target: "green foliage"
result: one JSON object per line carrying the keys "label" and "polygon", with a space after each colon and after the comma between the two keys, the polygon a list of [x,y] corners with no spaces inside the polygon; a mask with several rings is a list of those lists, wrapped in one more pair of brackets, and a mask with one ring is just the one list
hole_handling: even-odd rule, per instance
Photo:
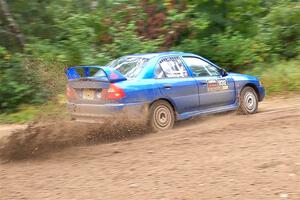
{"label": "green foliage", "polygon": [[[113,57],[121,57],[119,56],[136,53],[154,52],[158,50],[158,47],[161,41],[158,39],[156,39],[152,41],[143,40],[142,37],[138,37],[135,33],[136,28],[134,23],[130,23],[128,24],[118,24],[117,28],[115,27],[110,28],[111,34],[113,38],[113,42],[110,44],[106,44],[102,47],[107,50],[106,53]],[[122,29],[122,32],[119,31],[119,29]]]}
{"label": "green foliage", "polygon": [[250,66],[254,63],[260,63],[266,61],[268,49],[268,46],[253,39],[247,38],[240,34],[233,34],[226,33],[224,34],[213,35],[210,40],[192,40],[188,39],[184,41],[181,45],[175,48],[176,50],[180,50],[192,52],[196,53],[201,52],[204,57],[209,57],[209,55],[213,55],[211,60],[215,61],[217,63],[228,70],[233,70],[237,71],[242,70]]}
{"label": "green foliage", "polygon": [[293,58],[297,57],[300,53],[299,49],[300,43],[300,2],[295,2],[289,3],[283,2],[279,4],[274,6],[273,6],[269,13],[262,19],[259,25],[260,27],[259,35],[259,39],[265,43],[270,47],[272,53],[287,58]]}
{"label": "green foliage", "polygon": [[12,55],[2,47],[0,47],[0,80],[1,84],[0,91],[0,111],[8,112],[14,109],[21,103],[39,103],[44,99],[42,91],[39,86],[35,84],[35,76],[31,76],[27,72],[23,67],[21,63],[22,57],[17,55]]}
{"label": "green foliage", "polygon": [[292,91],[299,91],[300,89],[300,62],[299,60],[296,60],[292,61],[282,61],[278,63],[263,64],[258,67],[256,67],[250,71],[246,72],[260,77],[262,81],[268,92],[269,93],[276,93]]}
{"label": "green foliage", "polygon": [[116,57],[131,53],[147,52],[173,49],[197,53],[233,70],[238,70],[245,65],[250,66],[258,62],[269,62],[279,58],[288,59],[299,56],[300,36],[300,3],[292,0],[285,1],[281,0],[230,0],[201,1],[191,0],[186,1],[156,0],[119,0],[115,1],[103,0],[94,0],[74,1],[70,0],[44,1],[35,0],[29,1],[14,0],[9,4],[28,41],[26,53],[40,59],[63,62],[69,65],[92,64],[103,64]]}
{"label": "green foliage", "polygon": [[[291,60],[300,57],[300,2],[293,0],[223,0],[203,1],[193,0],[180,1],[166,0],[161,1],[155,0],[60,0],[34,0],[28,1],[18,0],[6,1],[27,42],[25,49],[20,53],[20,47],[14,35],[10,32],[9,23],[0,13],[0,79],[1,83],[0,92],[0,110],[6,112],[16,109],[20,103],[32,103],[41,102],[64,90],[64,79],[63,70],[66,66],[75,65],[103,65],[112,59],[128,54],[172,50],[192,52],[203,56],[213,61],[228,70],[241,71],[247,70],[262,76],[266,81],[269,91],[290,90],[299,89],[298,71],[300,62]],[[273,63],[269,67],[259,63]]]}
{"label": "green foliage", "polygon": [[172,48],[179,50],[181,49],[203,55],[220,64],[220,66],[229,66],[229,70],[237,70],[242,69],[246,65],[251,66],[258,62],[269,62],[279,58],[287,59],[294,58],[300,55],[299,51],[300,33],[300,3],[291,1],[269,1],[255,0],[251,1],[245,0],[241,1],[189,1],[193,4],[185,11],[188,25],[187,28],[188,34],[178,45]]}

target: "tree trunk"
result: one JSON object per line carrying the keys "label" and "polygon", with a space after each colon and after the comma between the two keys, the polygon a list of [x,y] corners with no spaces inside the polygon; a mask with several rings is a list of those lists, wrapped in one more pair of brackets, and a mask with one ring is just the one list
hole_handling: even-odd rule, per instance
{"label": "tree trunk", "polygon": [[25,41],[24,35],[22,33],[20,28],[13,18],[10,12],[6,2],[5,0],[0,0],[0,7],[4,17],[6,21],[7,21],[10,28],[10,30],[14,35],[18,41],[22,49],[23,50],[25,46],[26,42]]}

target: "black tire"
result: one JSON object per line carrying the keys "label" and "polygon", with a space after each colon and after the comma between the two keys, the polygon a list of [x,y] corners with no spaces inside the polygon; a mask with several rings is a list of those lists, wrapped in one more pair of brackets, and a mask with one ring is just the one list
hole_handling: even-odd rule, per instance
{"label": "black tire", "polygon": [[246,115],[251,114],[253,114],[257,112],[258,108],[258,97],[257,92],[251,87],[247,86],[243,88],[240,94],[239,100],[239,104],[238,113]]}
{"label": "black tire", "polygon": [[149,125],[152,131],[155,132],[162,131],[170,129],[174,126],[175,120],[175,114],[173,109],[171,105],[166,101],[162,100],[159,100],[155,102],[150,106],[149,115]]}

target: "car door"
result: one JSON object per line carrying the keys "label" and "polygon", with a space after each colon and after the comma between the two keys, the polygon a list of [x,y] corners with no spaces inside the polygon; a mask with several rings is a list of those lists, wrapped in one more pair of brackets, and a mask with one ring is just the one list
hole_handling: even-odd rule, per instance
{"label": "car door", "polygon": [[170,99],[175,106],[178,113],[182,113],[184,112],[196,110],[199,106],[199,102],[198,87],[195,79],[189,74],[180,57],[174,56],[169,56],[160,59],[155,68],[155,76],[156,82],[163,97]]}
{"label": "car door", "polygon": [[220,69],[216,67],[210,63],[200,58],[196,57],[190,57],[186,56],[188,57],[183,57],[185,64],[192,70],[193,74],[198,86],[199,92],[199,99],[200,103],[199,104],[201,109],[217,108],[218,107],[234,104],[236,99],[235,87],[234,80],[230,77],[226,77],[228,76],[223,77],[220,73]]}

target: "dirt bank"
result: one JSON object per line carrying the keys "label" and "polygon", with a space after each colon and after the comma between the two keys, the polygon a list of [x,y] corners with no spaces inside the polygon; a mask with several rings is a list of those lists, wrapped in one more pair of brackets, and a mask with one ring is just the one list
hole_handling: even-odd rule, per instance
{"label": "dirt bank", "polygon": [[[98,135],[109,133],[110,129],[94,127],[86,129],[74,126],[67,127],[63,124],[59,123],[49,129],[45,128],[26,130],[25,135],[35,135],[32,139],[25,143],[20,134],[16,135],[21,144],[30,144],[30,148],[38,145],[40,150],[47,146],[46,150],[36,151],[42,154],[49,151],[51,145],[59,150],[48,155],[43,159],[29,159],[0,165],[0,199],[168,199],[273,199],[300,199],[300,96],[287,98],[273,98],[261,103],[259,114],[248,116],[242,116],[231,113],[200,118],[179,123],[175,129],[159,134],[143,134],[146,130],[136,127],[132,129],[125,127],[119,127],[117,133],[122,135],[132,131],[134,136],[124,141],[122,137],[115,137],[111,140]],[[97,137],[105,140],[88,145],[71,147],[75,143],[82,140],[91,134],[95,137],[95,131]],[[72,140],[68,139],[69,133],[76,135]],[[30,152],[24,145],[24,150],[17,152]],[[31,134],[36,130],[38,134]]]}

